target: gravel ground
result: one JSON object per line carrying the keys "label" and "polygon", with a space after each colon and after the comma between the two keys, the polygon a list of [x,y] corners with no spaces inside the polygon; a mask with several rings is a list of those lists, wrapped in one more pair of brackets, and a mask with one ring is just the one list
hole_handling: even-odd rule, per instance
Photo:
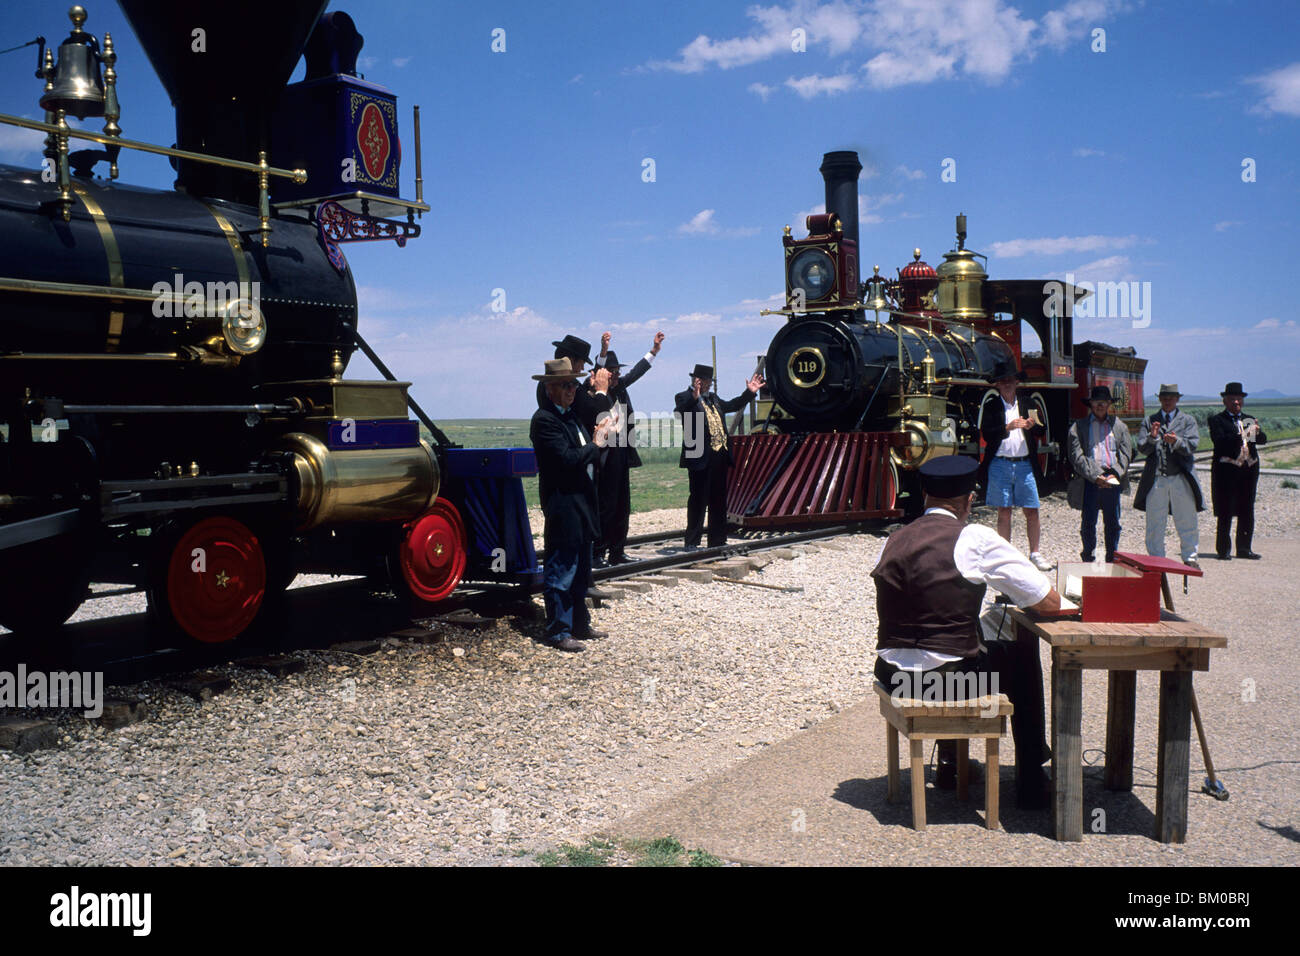
{"label": "gravel ground", "polygon": [[[391,640],[377,655],[363,657],[334,651],[299,651],[305,671],[282,679],[228,667],[235,686],[201,704],[157,682],[121,690],[148,703],[149,719],[118,731],[63,715],[58,748],[23,756],[0,750],[0,864],[529,864],[540,850],[580,841],[870,696],[875,630],[874,595],[866,575],[883,545],[879,536],[859,535],[766,567],[756,579],[804,588],[796,594],[735,585],[685,583],[626,598],[596,612],[596,624],[613,636],[579,655],[560,654],[536,644],[541,617],[508,618],[481,632],[444,627],[441,642],[423,645]],[[1216,755],[1225,768],[1259,763],[1280,787],[1264,806],[1221,805],[1255,812],[1251,822],[1223,836],[1223,862],[1276,862],[1279,840],[1295,859],[1295,845],[1277,834],[1296,823],[1295,754],[1261,753],[1261,744],[1279,742],[1294,751],[1295,669],[1288,654],[1284,697],[1241,716],[1222,715],[1223,687],[1202,698]],[[1235,643],[1214,662],[1233,690],[1243,673],[1278,680],[1274,650],[1294,632],[1255,634],[1244,617],[1227,630]],[[1189,613],[1214,612],[1217,575],[1231,573],[1234,596],[1269,603],[1280,620],[1290,620],[1291,590],[1279,591],[1241,562],[1207,565],[1207,581],[1196,584]],[[1268,556],[1271,537],[1298,538],[1300,493],[1261,479],[1256,549]],[[1078,551],[1077,516],[1056,496],[1043,504],[1045,554],[1067,559]],[[684,509],[633,516],[632,534],[683,527]],[[1007,863],[1010,844],[981,839],[972,862]],[[1123,547],[1141,551],[1141,520],[1125,503]],[[1094,720],[1105,693],[1085,695],[1086,720]],[[881,840],[908,840],[907,832],[890,826]],[[1103,849],[1091,862],[1117,863]],[[1202,531],[1212,539],[1212,521],[1203,516]],[[1193,743],[1193,779],[1200,761]]]}

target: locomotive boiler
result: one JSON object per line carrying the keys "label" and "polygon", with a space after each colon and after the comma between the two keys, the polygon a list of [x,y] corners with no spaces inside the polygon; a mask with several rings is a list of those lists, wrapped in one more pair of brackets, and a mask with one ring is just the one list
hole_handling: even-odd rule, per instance
{"label": "locomotive boiler", "polygon": [[[131,583],[147,590],[151,612],[165,631],[205,642],[231,641],[263,618],[298,570],[377,575],[416,601],[437,602],[455,588],[476,548],[492,551],[495,516],[480,512],[470,541],[461,512],[496,472],[449,478],[466,456],[452,447],[359,335],[356,285],[340,245],[349,241],[416,238],[422,203],[417,120],[417,199],[400,198],[396,97],[355,74],[362,38],[346,13],[323,14],[326,1],[172,3],[167,0],[119,0],[176,109],[177,146],[166,148],[122,138],[113,41],[85,31],[86,10],[72,7],[73,30],[56,50],[40,50],[43,122],[0,116],[0,121],[45,131],[44,165],[38,170],[0,167],[0,626],[36,632],[60,625],[85,599],[88,580]],[[134,148],[169,155],[178,173],[174,190],[119,185],[119,158]],[[387,380],[345,380],[350,356],[364,349]],[[511,549],[508,572],[528,573],[535,563],[529,544]],[[105,119],[103,133],[68,128],[69,117]],[[286,85],[305,49],[307,78]],[[527,474],[530,463],[515,459],[506,473]],[[435,442],[421,439],[421,419]]]}
{"label": "locomotive boiler", "polygon": [[[827,152],[821,167],[825,185],[826,212],[807,217],[808,236],[796,239],[787,225],[783,237],[786,294],[784,308],[770,311],[788,320],[774,335],[762,363],[768,390],[757,410],[757,433],[740,438],[729,483],[729,518],[744,528],[897,517],[920,506],[916,469],[937,455],[980,455],[980,415],[984,399],[992,392],[990,376],[999,365],[1026,372],[1023,388],[1048,434],[1039,446],[1041,472],[1049,481],[1059,476],[1070,415],[1081,407],[1075,395],[1088,370],[1076,380],[1071,307],[1089,293],[1050,279],[991,280],[978,252],[966,248],[967,217],[956,217],[956,243],[936,269],[922,260],[920,248],[892,279],[875,266],[871,277],[860,283],[857,182],[861,167],[856,152]],[[1129,354],[1120,363],[1134,379],[1125,393],[1136,407],[1119,409],[1124,416],[1141,417],[1141,361]],[[1118,351],[1090,343],[1082,364],[1105,364]],[[1022,350],[1022,325],[1031,328],[1041,347],[1032,353]]]}

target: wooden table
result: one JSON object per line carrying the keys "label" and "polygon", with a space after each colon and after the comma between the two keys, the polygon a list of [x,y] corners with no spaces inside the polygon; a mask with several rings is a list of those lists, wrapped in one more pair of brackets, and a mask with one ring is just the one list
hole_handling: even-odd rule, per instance
{"label": "wooden table", "polygon": [[1010,614],[1017,627],[1017,639],[1042,638],[1052,649],[1051,682],[1052,811],[1056,840],[1081,841],[1083,832],[1081,720],[1082,714],[1082,672],[1091,669],[1108,671],[1105,788],[1112,790],[1132,790],[1136,670],[1160,670],[1158,750],[1155,838],[1165,843],[1185,841],[1189,783],[1190,721],[1193,671],[1208,671],[1210,649],[1227,647],[1227,637],[1164,610],[1159,624],[1086,623],[1076,620],[1037,617],[1013,607]]}

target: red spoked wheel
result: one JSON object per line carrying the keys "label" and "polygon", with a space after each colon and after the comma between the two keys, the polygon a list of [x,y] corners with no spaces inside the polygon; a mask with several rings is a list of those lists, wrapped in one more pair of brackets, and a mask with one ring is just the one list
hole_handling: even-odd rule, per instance
{"label": "red spoked wheel", "polygon": [[247,630],[257,616],[266,595],[267,567],[262,545],[257,536],[241,521],[224,516],[200,519],[176,539],[166,566],[165,595],[167,609],[178,627],[196,640],[209,644],[231,641]]}
{"label": "red spoked wheel", "polygon": [[467,561],[464,524],[455,507],[444,498],[438,498],[428,512],[405,527],[406,533],[399,550],[399,565],[403,579],[414,597],[429,603],[441,601],[452,593],[464,574]]}
{"label": "red spoked wheel", "polygon": [[897,495],[899,488],[899,480],[897,468],[891,457],[886,454],[885,459],[886,467],[882,469],[879,478],[881,485],[879,499],[881,510],[891,510],[896,507]]}
{"label": "red spoked wheel", "polygon": [[[1046,399],[1040,392],[1034,392],[1029,399],[1032,407],[1037,409],[1045,427],[1045,433],[1039,444],[1040,449],[1050,445],[1053,441],[1053,423],[1049,415]],[[1051,449],[1041,451],[1037,456],[1039,469],[1039,473],[1045,481],[1051,481],[1053,476],[1051,470],[1055,456]]]}

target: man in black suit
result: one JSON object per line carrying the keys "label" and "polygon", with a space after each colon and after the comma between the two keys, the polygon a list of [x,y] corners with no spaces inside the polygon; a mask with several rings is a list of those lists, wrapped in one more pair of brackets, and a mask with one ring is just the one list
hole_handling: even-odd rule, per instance
{"label": "man in black suit", "polygon": [[706,505],[708,514],[708,547],[718,547],[726,544],[726,474],[731,461],[730,445],[723,416],[741,409],[765,383],[761,375],[756,375],[747,382],[746,390],[732,400],[722,401],[709,391],[713,376],[713,367],[697,364],[691,376],[691,387],[675,396],[675,410],[682,415],[684,436],[679,466],[689,470],[689,495],[685,545],[687,549],[699,546],[704,524]]}
{"label": "man in black suit", "polygon": [[530,437],[538,464],[540,500],[545,517],[544,534],[544,599],[546,610],[546,644],[570,652],[585,650],[582,641],[606,636],[591,629],[586,602],[591,566],[591,543],[599,528],[594,468],[600,449],[606,445],[609,427],[602,423],[589,438],[572,408],[578,382],[568,358],[546,361],[544,374],[532,376],[545,388],[546,403],[535,412],[530,424]]}
{"label": "man in black suit", "polygon": [[1238,558],[1259,559],[1260,555],[1251,550],[1254,524],[1254,506],[1260,466],[1256,446],[1267,442],[1256,418],[1242,413],[1242,405],[1246,395],[1240,382],[1229,382],[1221,394],[1225,410],[1208,418],[1207,422],[1214,449],[1211,471],[1213,511],[1217,518],[1216,552],[1220,560],[1230,560],[1231,524],[1233,517],[1237,517],[1236,554]]}
{"label": "man in black suit", "polygon": [[[570,361],[572,369],[575,373],[582,373],[584,366],[591,363],[590,352],[590,343],[574,335],[567,334],[560,340],[551,342],[555,348],[554,359],[564,358]],[[579,420],[589,422],[594,415],[589,382],[580,381],[573,403],[574,410],[579,416]],[[548,400],[544,383],[539,382],[536,390],[538,408],[548,407]]]}
{"label": "man in black suit", "polygon": [[595,555],[598,563],[603,560],[610,564],[628,563],[631,559],[626,556],[625,549],[630,517],[630,469],[640,467],[642,463],[636,448],[634,411],[627,389],[648,371],[664,340],[664,333],[658,331],[648,352],[623,376],[616,354],[608,348],[612,333],[607,332],[602,335],[602,350],[597,359],[597,368],[607,369],[610,377],[606,388],[599,381],[593,382],[591,394],[596,410],[596,418],[608,411],[615,420],[608,449],[602,453],[598,483],[602,535],[595,542]]}

